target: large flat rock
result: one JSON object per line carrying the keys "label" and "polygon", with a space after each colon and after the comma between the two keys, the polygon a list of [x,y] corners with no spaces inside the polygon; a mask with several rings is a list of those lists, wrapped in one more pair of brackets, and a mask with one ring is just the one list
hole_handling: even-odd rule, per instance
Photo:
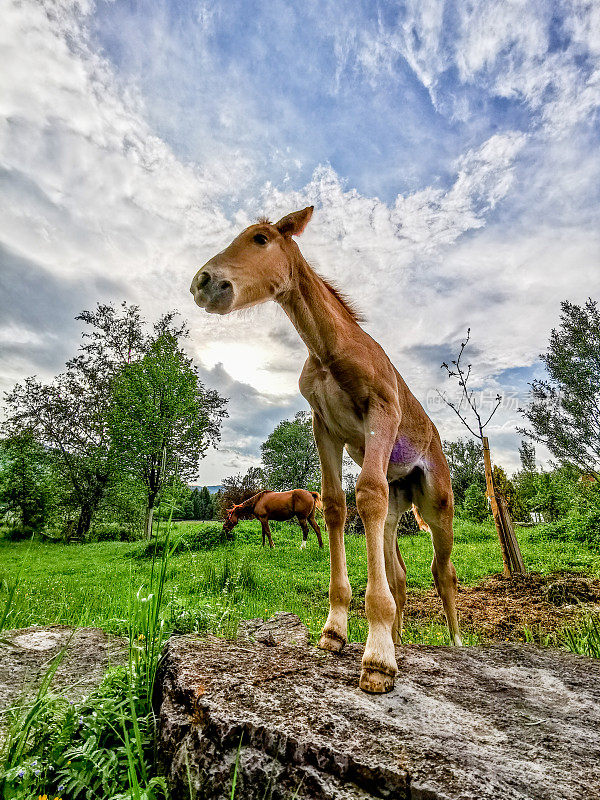
{"label": "large flat rock", "polygon": [[[45,627],[33,626],[28,628],[3,631],[0,635],[0,712],[4,711],[22,698],[34,696],[43,678],[55,659],[64,651],[50,687],[53,692],[63,692],[67,698],[75,701],[86,695],[99,684],[108,667],[126,663],[128,651],[127,640],[117,637],[111,637],[99,628],[78,628],[57,625]],[[3,718],[0,714],[0,726]]]}
{"label": "large flat rock", "polygon": [[[368,696],[357,688],[363,647],[350,644],[340,657],[320,651],[301,640],[300,645],[278,640],[278,625],[269,622],[266,635],[235,642],[213,637],[173,637],[166,646],[158,676],[156,702],[159,715],[161,752],[175,799],[189,797],[189,782],[199,800],[223,800],[230,797],[232,774],[239,749],[237,796],[246,800],[292,800],[366,800],[370,798],[405,798],[413,800],[543,800],[600,799],[600,662],[560,651],[512,644],[460,648],[406,646],[397,648],[399,672],[394,691],[384,696]],[[290,615],[285,615],[282,631],[291,631]],[[256,622],[249,630],[262,631]]]}

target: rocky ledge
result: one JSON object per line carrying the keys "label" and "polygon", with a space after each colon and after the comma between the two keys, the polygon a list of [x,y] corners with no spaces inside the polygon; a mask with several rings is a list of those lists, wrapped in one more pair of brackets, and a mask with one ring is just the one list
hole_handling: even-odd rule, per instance
{"label": "rocky ledge", "polygon": [[108,667],[126,663],[128,651],[127,640],[117,637],[111,637],[99,628],[74,628],[67,626],[55,625],[46,627],[32,626],[28,628],[3,631],[0,635],[0,728],[3,723],[5,711],[23,698],[33,698],[44,677],[57,657],[60,662],[55,671],[50,687],[53,692],[60,692],[73,701],[81,699],[99,684]]}
{"label": "rocky ledge", "polygon": [[283,613],[265,623],[258,619],[246,624],[238,641],[188,635],[171,638],[162,656],[156,687],[161,757],[176,800],[192,796],[206,800],[229,799],[235,763],[238,758],[236,797],[245,800],[364,800],[375,798],[422,800],[589,800],[600,797],[600,662],[555,650],[509,644],[460,648],[407,646],[397,648],[399,671],[394,691],[384,696],[365,695],[357,688],[362,646],[350,645],[337,657],[309,645],[306,630],[295,616]]}

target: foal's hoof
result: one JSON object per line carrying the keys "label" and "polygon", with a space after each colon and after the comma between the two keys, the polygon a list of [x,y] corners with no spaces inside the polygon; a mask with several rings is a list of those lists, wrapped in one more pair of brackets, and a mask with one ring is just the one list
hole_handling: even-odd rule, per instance
{"label": "foal's hoof", "polygon": [[318,645],[319,648],[325,650],[335,653],[339,653],[343,648],[346,643],[346,639],[333,630],[330,630],[322,632]]}
{"label": "foal's hoof", "polygon": [[395,673],[393,674],[375,669],[367,668],[363,667],[360,678],[359,685],[360,689],[368,693],[377,694],[381,694],[386,693],[392,690],[394,686]]}

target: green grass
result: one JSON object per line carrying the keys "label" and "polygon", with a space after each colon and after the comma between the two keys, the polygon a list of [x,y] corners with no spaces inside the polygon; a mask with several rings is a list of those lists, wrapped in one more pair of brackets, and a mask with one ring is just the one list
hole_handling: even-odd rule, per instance
{"label": "green grass", "polygon": [[[239,619],[270,616],[279,611],[296,612],[315,637],[325,621],[328,606],[329,556],[327,549],[320,551],[313,535],[306,550],[300,550],[301,534],[299,527],[285,523],[272,524],[275,549],[262,548],[259,523],[249,520],[239,524],[235,543],[208,550],[182,550],[170,557],[165,578],[164,612],[166,625],[180,631],[207,630],[232,636]],[[127,604],[131,588],[150,585],[151,559],[130,557],[144,548],[144,543],[105,542],[85,545],[62,545],[37,542],[0,542],[0,611],[18,572],[22,573],[5,627],[23,627],[33,624],[67,624],[99,626],[116,633],[127,632],[129,613]],[[543,527],[517,530],[527,569],[543,573],[564,569],[600,576],[600,553],[575,542],[547,540]],[[456,521],[453,559],[461,582],[468,585],[502,569],[501,555],[494,527]],[[401,538],[400,545],[408,570],[408,590],[426,590],[433,585],[430,569],[432,547],[427,533]],[[362,599],[366,585],[366,558],[364,537],[347,536],[346,543],[349,576],[356,600]],[[426,626],[407,631],[407,641],[445,643],[445,629]],[[365,619],[353,610],[349,623],[350,640],[364,641],[367,632]],[[204,523],[175,523],[172,541],[198,531]]]}

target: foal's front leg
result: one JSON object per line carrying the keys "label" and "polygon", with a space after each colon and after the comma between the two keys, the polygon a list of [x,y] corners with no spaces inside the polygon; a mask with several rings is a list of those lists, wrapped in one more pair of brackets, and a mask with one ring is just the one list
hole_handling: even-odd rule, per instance
{"label": "foal's front leg", "polygon": [[343,443],[333,438],[320,418],[313,413],[313,426],[321,464],[322,482],[322,496],[324,515],[330,543],[330,578],[329,595],[330,607],[328,616],[319,641],[320,648],[334,652],[340,652],[347,640],[347,622],[348,610],[352,594],[348,577],[344,541],[344,526],[346,514],[346,503],[341,481],[341,471]]}
{"label": "foal's front leg", "polygon": [[362,690],[373,693],[383,693],[393,689],[397,667],[392,633],[396,617],[396,603],[390,589],[386,573],[384,538],[384,528],[388,510],[389,490],[386,476],[389,457],[398,428],[398,420],[381,413],[379,418],[368,418],[365,442],[365,455],[362,469],[356,484],[356,494],[357,508],[364,524],[366,536],[368,581],[365,597],[365,608],[369,626],[369,631],[362,662],[362,670],[359,685]]}
{"label": "foal's front leg", "polygon": [[263,548],[265,545],[265,539],[268,538],[270,548],[273,548],[273,542],[268,521],[268,518],[260,518],[261,525],[262,529],[262,538]]}

